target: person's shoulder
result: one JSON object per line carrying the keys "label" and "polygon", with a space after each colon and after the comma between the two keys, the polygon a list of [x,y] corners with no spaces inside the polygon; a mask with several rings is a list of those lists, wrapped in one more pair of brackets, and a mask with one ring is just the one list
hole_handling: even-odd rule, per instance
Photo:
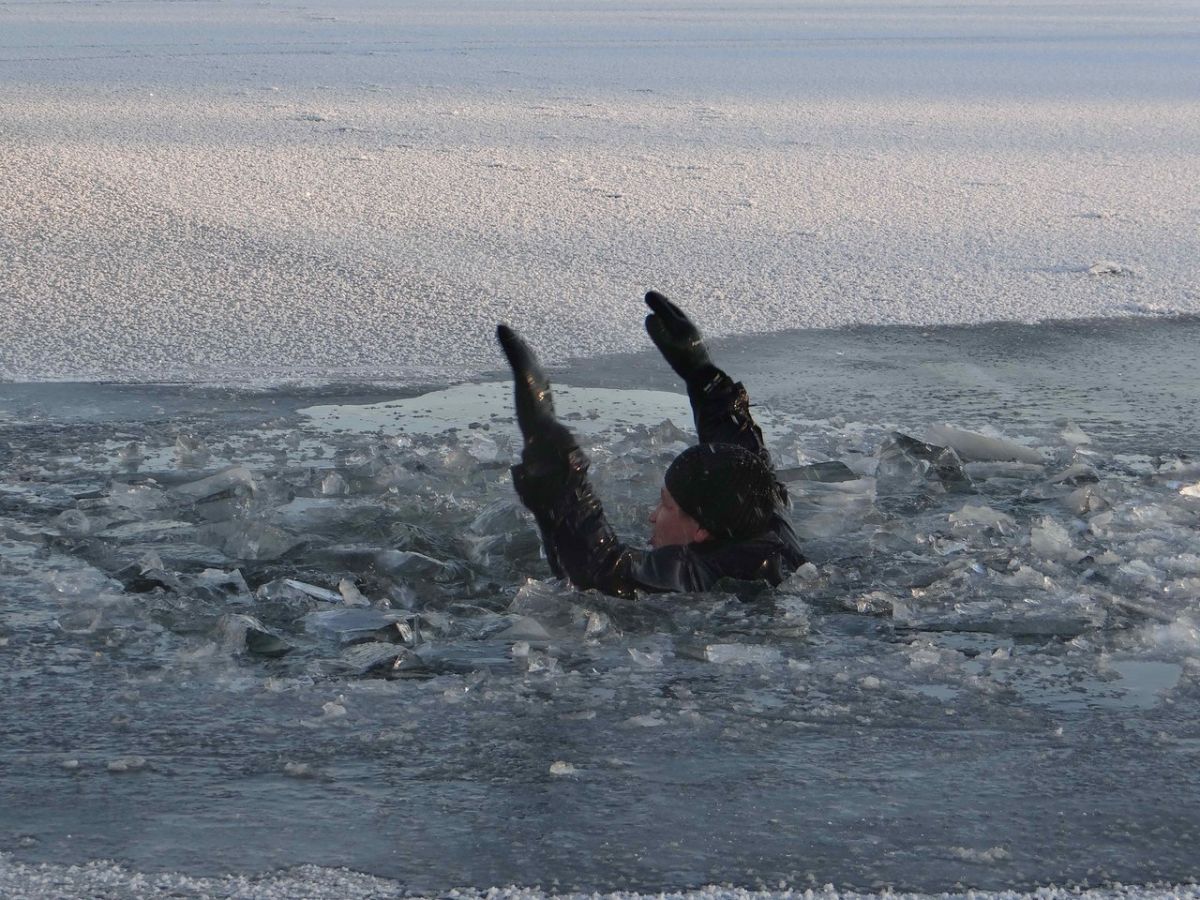
{"label": "person's shoulder", "polygon": [[769,528],[750,538],[710,541],[693,545],[695,554],[702,559],[717,578],[730,577],[742,580],[764,579],[777,584],[788,573],[806,561],[790,524],[781,516],[776,516]]}
{"label": "person's shoulder", "polygon": [[703,544],[673,545],[641,551],[633,575],[639,586],[645,589],[655,591],[704,591],[721,576],[715,572],[705,554],[699,551]]}
{"label": "person's shoulder", "polygon": [[783,546],[784,542],[772,528],[753,537],[712,540],[697,544],[690,545],[696,555],[712,563],[730,558],[737,558],[772,554]]}

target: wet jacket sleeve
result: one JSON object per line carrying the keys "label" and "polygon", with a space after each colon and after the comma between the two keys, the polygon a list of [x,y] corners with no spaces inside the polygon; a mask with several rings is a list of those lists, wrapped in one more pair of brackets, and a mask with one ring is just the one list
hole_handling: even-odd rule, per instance
{"label": "wet jacket sleeve", "polygon": [[[759,455],[774,470],[774,466],[760,429],[751,416],[749,397],[742,383],[734,381],[720,369],[710,366],[696,377],[689,380],[687,387],[697,433],[701,443],[728,443],[738,445]],[[776,487],[781,505],[787,507],[787,489],[777,481]]]}
{"label": "wet jacket sleeve", "polygon": [[617,538],[587,477],[589,460],[577,446],[566,453],[526,453],[521,464],[513,468],[514,487],[523,502],[534,514],[552,570],[560,577],[567,576],[578,589],[596,589],[609,594],[630,597],[640,590],[651,592],[683,592],[707,590],[717,578],[701,558],[684,545],[645,550],[630,547]]}

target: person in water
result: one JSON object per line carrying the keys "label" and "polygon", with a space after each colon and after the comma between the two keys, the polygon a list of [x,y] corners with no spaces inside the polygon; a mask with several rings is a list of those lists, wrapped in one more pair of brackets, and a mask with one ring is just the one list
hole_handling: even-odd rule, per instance
{"label": "person in water", "polygon": [[557,577],[567,577],[577,587],[627,597],[639,592],[696,592],[708,590],[720,579],[764,580],[775,586],[806,560],[785,514],[787,491],[778,481],[760,430],[751,417],[746,390],[712,363],[698,328],[664,295],[651,291],[644,298],[652,313],[646,317],[646,330],[666,360],[686,384],[700,443],[680,453],[667,469],[657,508],[651,513],[651,550],[633,548],[617,539],[587,478],[589,460],[570,431],[556,419],[549,382],[528,345],[508,326],[499,324],[496,335],[514,373],[516,417],[524,439],[522,461],[512,469],[515,489],[536,520],[551,569]]}

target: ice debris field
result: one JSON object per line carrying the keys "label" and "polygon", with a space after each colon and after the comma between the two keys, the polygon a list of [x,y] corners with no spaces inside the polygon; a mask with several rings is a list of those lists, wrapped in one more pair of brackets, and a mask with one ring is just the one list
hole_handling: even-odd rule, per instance
{"label": "ice debris field", "polygon": [[[93,3],[0,2],[0,894],[33,897],[556,897],[825,898],[875,896],[1195,898],[1200,864],[1200,477],[1195,434],[1200,298],[1200,12],[1194,2],[908,3],[579,2]],[[666,463],[694,438],[680,388],[657,356],[647,350],[638,296],[652,286],[674,296],[714,338],[719,361],[749,385],[812,562],[778,589],[732,584],[712,594],[624,603],[552,582],[507,470],[518,450],[492,328],[508,320],[552,363],[563,416],[592,456],[597,487],[621,535],[639,541]],[[1077,319],[1031,327],[962,323]]]}
{"label": "ice debris field", "polygon": [[[6,475],[0,486],[0,707],[5,723],[6,802],[0,815],[0,875],[34,896],[82,895],[112,884],[110,896],[145,896],[162,885],[184,896],[434,894],[512,884],[557,893],[702,888],[958,891],[1191,883],[1197,879],[1200,652],[1200,463],[1184,451],[1137,452],[1120,419],[1094,418],[1095,434],[1069,418],[1019,417],[1020,394],[1001,406],[1011,434],[961,407],[954,423],[913,427],[929,401],[921,393],[877,420],[813,416],[801,391],[759,409],[811,562],[778,589],[732,583],[711,594],[620,601],[553,582],[507,472],[516,450],[503,382],[353,400],[330,389],[283,392],[75,386],[56,412],[20,405],[0,433]],[[562,386],[559,407],[594,459],[596,484],[618,531],[637,542],[667,462],[693,439],[677,392]],[[1166,330],[1196,328],[1166,321],[1141,330],[1162,347]],[[874,384],[837,377],[850,396]],[[964,405],[988,394],[958,385]],[[1068,357],[1054,371],[1081,371]]]}

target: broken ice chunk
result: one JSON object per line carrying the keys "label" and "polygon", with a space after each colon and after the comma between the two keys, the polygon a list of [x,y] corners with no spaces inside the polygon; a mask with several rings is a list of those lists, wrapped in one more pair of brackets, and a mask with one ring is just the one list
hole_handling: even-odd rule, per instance
{"label": "broken ice chunk", "polygon": [[1093,485],[1085,485],[1070,493],[1063,501],[1065,506],[1076,515],[1084,516],[1101,511],[1109,506],[1107,498]]}
{"label": "broken ice chunk", "polygon": [[990,865],[1009,858],[1010,854],[1006,849],[1000,846],[995,846],[984,850],[962,847],[951,847],[951,853],[956,857],[965,861]]}
{"label": "broken ice chunk", "polygon": [[1057,422],[1061,429],[1060,434],[1061,439],[1069,445],[1074,446],[1086,445],[1091,443],[1091,437],[1081,430],[1076,423],[1069,419],[1062,419]]}
{"label": "broken ice chunk", "polygon": [[591,639],[597,638],[605,633],[609,630],[611,623],[610,617],[605,613],[601,611],[588,611],[585,624],[585,637]]}
{"label": "broken ice chunk", "polygon": [[131,563],[112,573],[112,577],[121,582],[126,591],[134,593],[148,593],[160,588],[180,592],[185,589],[182,581],[176,574],[166,570],[159,558],[152,561],[144,561],[140,563]]}
{"label": "broken ice chunk", "polygon": [[135,441],[130,441],[118,452],[117,457],[118,463],[122,466],[131,471],[135,471],[139,468],[145,457],[139,444]]}
{"label": "broken ice chunk", "polygon": [[817,583],[820,578],[820,571],[812,562],[806,562],[801,566],[779,585],[778,589],[781,594],[804,594]]}
{"label": "broken ice chunk", "polygon": [[248,652],[254,655],[270,658],[276,658],[281,657],[295,649],[282,638],[272,632],[255,629],[248,629],[245,636],[245,645]]}
{"label": "broken ice chunk", "polygon": [[207,477],[171,488],[170,493],[178,499],[194,503],[198,503],[231,497],[253,492],[256,486],[253,473],[246,466],[232,466]]}
{"label": "broken ice chunk", "polygon": [[948,606],[943,604],[922,608],[913,603],[896,599],[893,608],[893,618],[896,626],[925,631],[975,632],[1010,635],[1074,637],[1102,626],[1106,619],[1106,611],[1093,597],[1082,593],[1050,598],[1045,603],[1029,596],[1016,603],[1003,599],[973,602],[956,602]]}
{"label": "broken ice chunk", "polygon": [[141,514],[153,512],[172,507],[174,503],[167,493],[151,483],[146,482],[134,484],[119,482],[114,482],[111,486],[107,500],[109,504],[123,510]]}
{"label": "broken ice chunk", "polygon": [[525,658],[525,671],[532,674],[554,675],[558,673],[559,661],[548,652],[531,651]]}
{"label": "broken ice chunk", "polygon": [[334,471],[326,475],[321,482],[321,494],[328,496],[337,496],[349,494],[349,487],[346,481],[340,473]]}
{"label": "broken ice chunk", "polygon": [[857,480],[860,476],[841,461],[824,461],[787,469],[782,469],[777,472],[777,477],[779,481],[786,483],[801,481],[813,481],[821,483],[833,483]]}
{"label": "broken ice chunk", "polygon": [[229,571],[211,568],[206,568],[193,578],[193,588],[198,588],[200,592],[215,599],[226,597],[239,597],[249,595],[251,591],[240,570],[236,569]]}
{"label": "broken ice chunk", "polygon": [[375,560],[377,567],[386,574],[403,576],[407,578],[427,578],[438,583],[447,583],[461,580],[467,574],[463,566],[450,562],[445,562],[415,551],[386,550],[377,554]]}
{"label": "broken ice chunk", "polygon": [[105,539],[125,542],[133,540],[158,540],[176,538],[181,533],[193,529],[191,523],[179,520],[156,519],[158,520],[129,522],[104,528],[98,532],[98,536]]}
{"label": "broken ice chunk", "polygon": [[490,535],[514,532],[525,528],[532,519],[521,504],[510,500],[499,500],[491,503],[480,512],[468,528],[471,533],[479,535]]}
{"label": "broken ice chunk", "polygon": [[961,458],[952,448],[925,443],[895,431],[880,447],[876,476],[876,489],[881,494],[908,494],[931,487],[939,491],[971,490],[972,484],[964,471]]}
{"label": "broken ice chunk", "polygon": [[705,657],[708,662],[727,665],[768,665],[780,662],[782,655],[777,648],[763,645],[753,645],[733,643],[715,643],[706,645],[705,652]]}
{"label": "broken ice chunk", "polygon": [[895,598],[886,592],[876,590],[851,598],[847,597],[843,601],[843,607],[865,615],[884,616],[892,614]]}
{"label": "broken ice chunk", "polygon": [[344,705],[344,697],[340,695],[336,701],[328,701],[322,705],[322,714],[324,718],[332,719],[346,716],[347,710]]}
{"label": "broken ice chunk", "polygon": [[338,590],[343,602],[346,606],[359,607],[368,607],[371,605],[370,600],[363,595],[352,580],[348,578],[344,578],[339,581]]}
{"label": "broken ice chunk", "polygon": [[224,521],[207,526],[198,532],[201,539],[213,544],[231,559],[266,561],[277,559],[304,543],[304,539],[264,522],[250,521]]}
{"label": "broken ice chunk", "polygon": [[1175,619],[1146,626],[1142,631],[1142,638],[1153,650],[1184,654],[1192,658],[1200,649],[1200,622],[1190,614],[1184,613]]}
{"label": "broken ice chunk", "polygon": [[[491,669],[512,670],[514,659],[509,651],[496,652],[496,644],[490,643],[467,645],[443,645],[423,644],[413,650],[414,659],[410,665],[414,670],[423,669],[433,673],[451,673],[468,674]],[[552,668],[557,662],[542,653],[531,652],[523,661],[527,671]],[[408,669],[410,664],[406,663],[402,668]]]}
{"label": "broken ice chunk", "polygon": [[956,533],[969,532],[977,529],[989,529],[999,534],[1010,534],[1016,527],[1016,521],[1010,516],[995,510],[985,504],[976,504],[968,502],[959,511],[949,514],[948,518]]}
{"label": "broken ice chunk", "polygon": [[411,640],[415,634],[411,627],[406,632],[395,627],[405,621],[406,614],[367,609],[341,607],[336,609],[316,611],[306,615],[303,620],[306,631],[324,638],[330,638],[343,645],[365,641],[384,642],[403,641],[406,636]]}
{"label": "broken ice chunk", "polygon": [[486,464],[496,462],[500,454],[500,449],[496,441],[488,435],[480,431],[474,430],[463,433],[460,433],[459,442],[461,449],[477,462]]}
{"label": "broken ice chunk", "polygon": [[625,724],[635,727],[644,728],[662,727],[669,723],[656,712],[652,713],[633,716],[625,720]]}
{"label": "broken ice chunk", "polygon": [[805,540],[829,538],[857,530],[875,509],[876,479],[855,477],[849,480],[831,480],[812,479],[793,481],[789,484],[793,514],[792,519],[798,536]]}
{"label": "broken ice chunk", "polygon": [[557,582],[551,582],[528,578],[515,595],[510,607],[511,611],[535,615],[553,613],[559,611],[566,601],[563,590]]}
{"label": "broken ice chunk", "polygon": [[1190,454],[1176,452],[1156,456],[1153,461],[1155,470],[1161,475],[1181,480],[1193,477],[1200,473],[1200,461],[1194,460]]}
{"label": "broken ice chunk", "polygon": [[551,636],[542,624],[535,619],[527,616],[515,616],[510,619],[510,624],[501,631],[491,634],[490,639],[502,641],[521,641],[535,643],[548,641]]}
{"label": "broken ice chunk", "polygon": [[1045,516],[1031,529],[1030,540],[1030,548],[1043,558],[1071,562],[1078,562],[1087,554],[1075,548],[1065,527],[1060,523]]}
{"label": "broken ice chunk", "polygon": [[100,571],[90,566],[85,566],[78,568],[69,568],[50,570],[45,576],[45,584],[60,596],[83,598],[89,600],[100,598],[113,589],[120,587],[119,583]]}
{"label": "broken ice chunk", "polygon": [[[57,516],[54,521],[59,530],[65,535],[73,537],[84,537],[93,531],[97,524],[82,511],[78,509],[68,509]],[[102,519],[99,524],[101,528],[107,521]]]}
{"label": "broken ice chunk", "polygon": [[673,450],[681,444],[685,447],[691,443],[691,439],[688,434],[676,426],[672,420],[666,418],[658,424],[649,428],[647,434],[651,446],[657,448],[669,448]]}
{"label": "broken ice chunk", "polygon": [[1076,463],[1053,478],[1052,482],[1056,484],[1062,484],[1074,487],[1086,484],[1094,484],[1099,482],[1099,477],[1095,469],[1085,464]]}
{"label": "broken ice chunk", "polygon": [[964,469],[968,477],[976,484],[986,481],[990,487],[998,488],[1007,483],[1015,486],[1021,482],[1029,482],[1043,477],[1045,473],[1044,466],[1012,461],[974,461],[964,463]]}
{"label": "broken ice chunk", "polygon": [[204,465],[211,455],[203,440],[189,434],[180,434],[177,439],[175,447],[175,455],[180,467],[187,468],[196,468]]}
{"label": "broken ice chunk", "polygon": [[424,664],[412,651],[401,645],[382,642],[367,642],[353,645],[342,652],[338,660],[339,667],[354,675],[361,676],[374,675],[385,676],[397,670],[423,668]]}
{"label": "broken ice chunk", "polygon": [[243,651],[267,657],[277,657],[285,655],[293,649],[291,645],[274,633],[253,616],[242,614],[226,614],[218,622],[218,630],[221,644],[228,652],[239,653]]}
{"label": "broken ice chunk", "polygon": [[944,424],[931,426],[926,433],[926,441],[953,449],[964,461],[1014,461],[1032,464],[1044,464],[1043,455],[1038,451],[1005,438],[988,436]]}
{"label": "broken ice chunk", "polygon": [[261,602],[281,602],[288,604],[307,605],[311,608],[311,601],[315,600],[323,602],[340,603],[340,594],[293,579],[280,578],[262,585],[255,591],[255,597]]}
{"label": "broken ice chunk", "polygon": [[628,652],[634,663],[643,668],[658,668],[662,666],[663,660],[663,654],[661,651],[649,652],[639,650],[631,647]]}
{"label": "broken ice chunk", "polygon": [[64,633],[82,635],[95,633],[101,626],[103,619],[102,611],[95,609],[76,609],[59,616],[55,623]]}

